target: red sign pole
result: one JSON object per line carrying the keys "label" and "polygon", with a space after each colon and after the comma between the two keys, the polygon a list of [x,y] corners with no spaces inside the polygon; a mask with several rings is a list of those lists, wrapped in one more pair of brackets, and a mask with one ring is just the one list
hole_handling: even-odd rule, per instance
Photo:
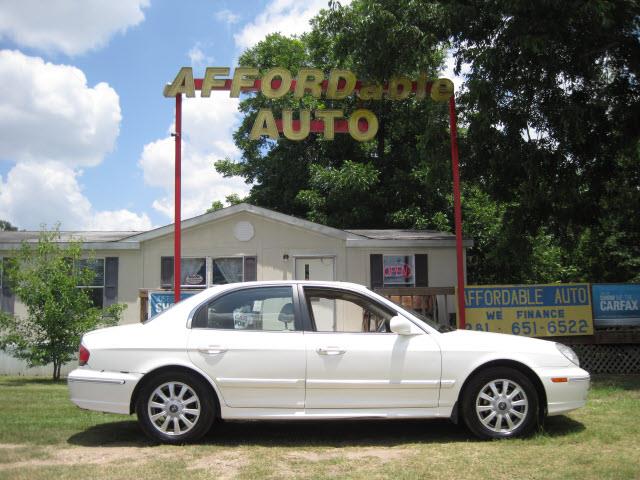
{"label": "red sign pole", "polygon": [[456,242],[457,274],[457,309],[459,321],[459,328],[464,329],[465,325],[464,272],[462,234],[462,225],[461,202],[459,172],[459,164],[457,134],[457,123],[455,105],[455,97],[453,94],[449,100],[450,126],[451,151],[453,182],[454,206],[454,211]]}
{"label": "red sign pole", "polygon": [[182,94],[177,94],[175,98],[176,100],[175,123],[175,166],[174,219],[174,303],[180,302],[181,264],[181,143],[182,121]]}

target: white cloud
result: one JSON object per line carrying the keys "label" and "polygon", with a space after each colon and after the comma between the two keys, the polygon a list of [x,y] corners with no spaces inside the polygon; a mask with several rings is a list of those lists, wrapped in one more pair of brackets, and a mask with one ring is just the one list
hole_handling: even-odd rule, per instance
{"label": "white cloud", "polygon": [[31,229],[38,229],[42,223],[51,227],[60,221],[62,229],[71,230],[142,230],[151,228],[151,221],[146,214],[139,215],[126,210],[108,211],[95,211],[82,191],[78,181],[81,173],[60,162],[46,161],[17,163],[10,171],[5,182],[0,177],[0,217],[22,228]]}
{"label": "white cloud", "polygon": [[0,178],[0,218],[6,219],[22,228],[37,229],[43,223],[51,226],[60,221],[64,229],[145,229],[151,227],[151,222],[146,214],[139,215],[126,210],[106,211],[95,211],[79,185],[80,168],[98,165],[114,147],[119,131],[121,116],[118,94],[107,83],[101,83],[89,88],[84,73],[76,67],[47,63],[38,57],[30,57],[16,51],[2,50],[0,56],[0,159],[15,162],[5,179]]}
{"label": "white cloud", "polygon": [[30,161],[36,159],[58,160],[72,166],[94,166],[101,162],[104,156],[113,149],[118,134],[121,117],[119,98],[115,90],[105,83],[99,83],[93,88],[89,87],[84,73],[76,67],[48,63],[38,57],[30,57],[16,51],[2,50],[0,54],[0,150],[0,159],[16,161]]}
{"label": "white cloud", "polygon": [[[207,66],[213,64],[214,58],[205,54],[202,47],[203,47],[200,42],[196,42],[196,44],[191,48],[187,54],[190,60],[191,65],[195,69],[203,69]],[[204,74],[204,70],[202,73]]]}
{"label": "white cloud", "polygon": [[[234,39],[237,46],[242,49],[250,48],[265,38],[268,34],[278,32],[286,36],[297,35],[310,30],[309,21],[323,8],[327,8],[328,0],[309,0],[302,2],[298,0],[272,0],[266,8],[250,23],[244,26],[240,32],[234,35]],[[340,2],[343,6],[349,4],[350,0]]]}
{"label": "white cloud", "polygon": [[234,24],[238,22],[240,18],[240,16],[227,9],[217,11],[214,15],[214,18],[217,20],[230,25]]}
{"label": "white cloud", "polygon": [[202,50],[199,45],[195,45],[189,50],[188,55],[193,66],[197,65],[202,64],[205,58],[204,52]]}
{"label": "white cloud", "polygon": [[149,0],[118,0],[114,1],[96,0],[18,0],[2,2],[0,9],[0,38],[8,38],[20,46],[29,47],[46,52],[62,52],[68,55],[75,55],[104,46],[114,34],[121,33],[143,21],[144,17],[143,9],[149,5]]}
{"label": "white cloud", "polygon": [[[234,193],[244,196],[250,189],[241,178],[224,178],[216,172],[213,165],[215,161],[226,157],[237,158],[239,153],[232,141],[232,134],[241,119],[237,110],[239,101],[235,98],[230,98],[228,92],[212,92],[210,98],[183,99],[182,180],[182,217],[187,218],[204,213],[214,200],[224,200],[225,196]],[[173,220],[174,202],[174,139],[170,136],[145,145],[138,164],[143,171],[144,180],[147,185],[163,188],[165,194],[153,202],[153,208]],[[173,124],[168,131],[174,129]]]}
{"label": "white cloud", "polygon": [[111,211],[99,211],[93,214],[90,222],[87,228],[89,230],[147,230],[152,228],[151,222],[146,213],[140,215],[125,209]]}

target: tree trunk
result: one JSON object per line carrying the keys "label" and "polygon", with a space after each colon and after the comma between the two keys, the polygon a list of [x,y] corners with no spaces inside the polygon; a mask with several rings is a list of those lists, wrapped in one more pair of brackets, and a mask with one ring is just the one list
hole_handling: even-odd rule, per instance
{"label": "tree trunk", "polygon": [[60,379],[60,367],[61,367],[60,363],[56,360],[54,360],[53,363],[53,380],[56,381]]}

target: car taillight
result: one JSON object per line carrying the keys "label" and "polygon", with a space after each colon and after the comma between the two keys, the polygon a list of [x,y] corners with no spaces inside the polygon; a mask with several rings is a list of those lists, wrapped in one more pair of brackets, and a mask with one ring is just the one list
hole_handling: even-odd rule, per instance
{"label": "car taillight", "polygon": [[81,344],[79,350],[79,355],[78,359],[79,361],[79,365],[82,366],[86,365],[89,359],[90,355],[90,353],[88,349],[84,347],[85,346]]}

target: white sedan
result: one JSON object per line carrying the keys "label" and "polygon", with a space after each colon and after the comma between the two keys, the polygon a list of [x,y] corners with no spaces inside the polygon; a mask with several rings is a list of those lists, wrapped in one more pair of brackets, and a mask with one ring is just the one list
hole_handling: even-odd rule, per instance
{"label": "white sedan", "polygon": [[256,282],[213,287],[183,301],[145,323],[101,329],[85,334],[80,347],[79,367],[68,375],[71,400],[82,409],[128,414],[136,412],[142,429],[152,438],[169,444],[196,440],[210,430],[216,419],[266,419],[439,418],[462,419],[473,433],[486,439],[526,435],[547,415],[559,415],[585,405],[590,378],[571,349],[559,343],[508,335],[460,330],[441,333],[436,325],[359,285],[336,282],[289,282]]}

